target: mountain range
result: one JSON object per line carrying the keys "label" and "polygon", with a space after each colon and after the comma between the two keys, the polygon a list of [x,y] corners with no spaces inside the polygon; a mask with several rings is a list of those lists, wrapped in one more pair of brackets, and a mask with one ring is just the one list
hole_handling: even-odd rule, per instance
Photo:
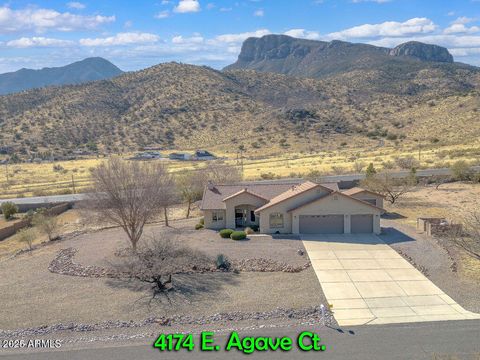
{"label": "mountain range", "polygon": [[297,151],[313,151],[341,146],[370,147],[382,142],[402,143],[428,142],[445,144],[474,142],[480,135],[480,68],[454,62],[447,50],[437,46],[418,43],[407,43],[391,49],[334,41],[329,43],[297,39],[281,36],[246,39],[237,62],[221,71],[206,67],[174,63],[164,63],[140,71],[124,73],[113,78],[76,85],[40,88],[0,97],[0,146],[25,158],[44,153],[67,156],[76,150],[94,146],[104,153],[120,153],[151,145],[184,150],[198,148],[218,149],[227,152],[235,152],[241,144],[252,154],[273,154],[290,149]]}
{"label": "mountain range", "polygon": [[0,74],[0,95],[18,92],[34,88],[39,88],[52,85],[65,85],[78,84],[98,80],[111,78],[119,75],[123,72],[110,62],[105,59],[98,57],[84,59],[62,67],[44,68],[39,70],[23,69],[13,72]]}

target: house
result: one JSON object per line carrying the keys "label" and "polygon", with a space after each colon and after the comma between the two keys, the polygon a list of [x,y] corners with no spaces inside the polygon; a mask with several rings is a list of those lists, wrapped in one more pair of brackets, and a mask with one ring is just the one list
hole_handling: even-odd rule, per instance
{"label": "house", "polygon": [[323,233],[327,234],[356,233],[380,233],[380,217],[383,212],[383,196],[363,189],[358,188],[354,191],[340,191],[336,183],[316,183],[299,179],[289,180],[246,182],[229,185],[218,185],[210,183],[205,187],[202,202],[200,207],[204,216],[205,227],[211,229],[238,228],[257,225],[261,233]]}
{"label": "house", "polygon": [[174,160],[183,160],[181,161],[191,160],[192,156],[191,154],[183,153],[172,153],[169,155],[169,159]]}
{"label": "house", "polygon": [[194,158],[197,160],[212,160],[216,159],[216,156],[209,152],[205,150],[197,150],[194,155]]}

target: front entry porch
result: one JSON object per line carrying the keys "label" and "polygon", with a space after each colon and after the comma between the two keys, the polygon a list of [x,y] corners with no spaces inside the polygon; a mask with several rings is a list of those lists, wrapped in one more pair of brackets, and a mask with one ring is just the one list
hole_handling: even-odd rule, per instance
{"label": "front entry porch", "polygon": [[250,226],[259,226],[259,218],[254,212],[256,207],[249,205],[239,205],[235,207],[235,228],[244,228]]}

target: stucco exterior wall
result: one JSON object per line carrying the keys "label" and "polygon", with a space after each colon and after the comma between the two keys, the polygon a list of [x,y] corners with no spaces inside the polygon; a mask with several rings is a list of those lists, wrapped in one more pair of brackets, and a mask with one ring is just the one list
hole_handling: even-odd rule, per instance
{"label": "stucco exterior wall", "polygon": [[378,207],[383,208],[383,202],[384,198],[381,196],[377,196],[373,194],[365,192],[361,193],[360,193],[352,195],[351,196],[360,200],[368,200],[375,199],[377,203],[373,204]]}
{"label": "stucco exterior wall", "polygon": [[225,201],[226,209],[226,228],[235,229],[235,207],[242,205],[248,205],[253,206],[253,209],[259,208],[259,207],[264,205],[268,201],[247,193],[243,193],[239,195]]}
{"label": "stucco exterior wall", "polygon": [[[292,233],[292,215],[287,211],[312,200],[323,197],[329,194],[329,192],[322,188],[314,188],[298,195],[266,209],[260,212],[260,232],[273,234],[277,232],[282,233]],[[284,218],[284,228],[270,228],[270,213],[282,213]]]}
{"label": "stucco exterior wall", "polygon": [[[203,210],[204,222],[204,224],[205,228],[210,229],[218,230],[226,228],[226,221],[225,210]],[[220,221],[213,222],[212,217],[212,215],[214,211],[223,213],[223,219],[224,220]]]}
{"label": "stucco exterior wall", "polygon": [[349,235],[351,226],[350,217],[351,215],[362,214],[373,214],[373,229],[375,234],[380,234],[381,230],[380,225],[380,217],[381,211],[365,204],[352,200],[340,195],[334,195],[310,204],[291,212],[292,224],[292,233],[297,234],[299,233],[299,215],[344,215],[344,232]]}

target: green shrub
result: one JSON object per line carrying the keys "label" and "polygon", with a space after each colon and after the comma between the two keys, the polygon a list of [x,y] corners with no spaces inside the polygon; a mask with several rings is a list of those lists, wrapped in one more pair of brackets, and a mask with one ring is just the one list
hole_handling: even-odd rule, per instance
{"label": "green shrub", "polygon": [[199,230],[204,228],[204,225],[200,223],[199,223],[195,225],[195,230]]}
{"label": "green shrub", "polygon": [[469,164],[466,161],[460,160],[452,164],[450,168],[452,173],[455,180],[460,181],[466,181],[471,180],[474,174],[473,170]]}
{"label": "green shrub", "polygon": [[199,224],[204,225],[204,218],[201,218],[199,222]]}
{"label": "green shrub", "polygon": [[231,233],[230,238],[233,240],[241,240],[246,239],[247,235],[245,231],[235,231]]}
{"label": "green shrub", "polygon": [[219,233],[222,238],[230,238],[231,234],[234,233],[234,230],[230,229],[223,229],[222,231],[221,229]]}
{"label": "green shrub", "polygon": [[17,205],[11,202],[4,202],[6,203],[2,203],[1,208],[3,215],[6,220],[10,220],[19,210]]}

